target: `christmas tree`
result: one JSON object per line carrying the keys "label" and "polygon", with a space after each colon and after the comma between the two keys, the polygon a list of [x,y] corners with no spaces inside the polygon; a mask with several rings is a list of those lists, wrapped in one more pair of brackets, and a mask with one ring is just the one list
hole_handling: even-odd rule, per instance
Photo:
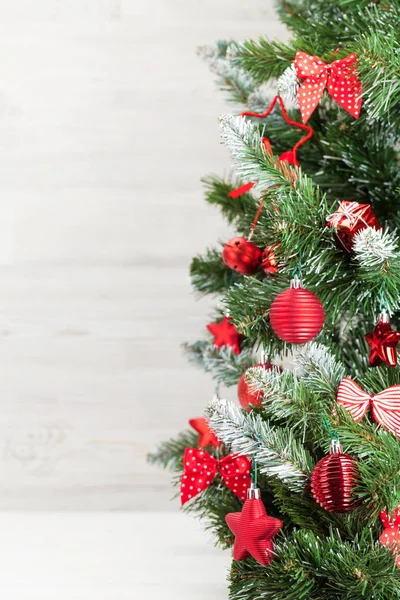
{"label": "christmas tree", "polygon": [[200,515],[222,548],[233,547],[234,558],[230,574],[230,597],[235,600],[349,599],[379,600],[400,598],[400,375],[396,349],[400,339],[400,250],[397,233],[400,223],[400,2],[396,0],[277,0],[279,15],[293,35],[288,44],[266,40],[222,41],[200,50],[226,93],[241,109],[220,117],[222,139],[233,155],[235,178],[207,177],[204,181],[206,202],[217,205],[237,236],[193,258],[190,271],[195,291],[216,296],[215,316],[202,340],[184,345],[189,358],[211,374],[218,385],[237,386],[240,404],[216,398],[206,402],[204,416],[189,421],[192,428],[160,446],[149,458],[175,472],[184,510]]}

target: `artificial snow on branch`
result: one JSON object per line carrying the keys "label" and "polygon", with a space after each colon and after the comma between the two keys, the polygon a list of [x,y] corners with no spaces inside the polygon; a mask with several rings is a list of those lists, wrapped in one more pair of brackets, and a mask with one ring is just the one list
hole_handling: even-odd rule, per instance
{"label": "artificial snow on branch", "polygon": [[259,415],[251,413],[245,415],[239,407],[225,400],[213,399],[207,404],[206,413],[211,427],[219,438],[234,451],[257,460],[257,468],[266,475],[281,480],[292,491],[301,492],[314,466],[314,462],[310,454],[294,436],[290,430],[272,426]]}
{"label": "artificial snow on branch", "polygon": [[298,106],[297,93],[300,83],[295,69],[294,64],[291,64],[284,72],[279,78],[277,82],[277,91],[280,96],[286,101],[294,105],[294,106]]}
{"label": "artificial snow on branch", "polygon": [[362,230],[355,235],[353,246],[354,257],[362,267],[366,269],[377,266],[383,266],[392,259],[399,260],[398,239],[396,235],[387,231],[379,230],[370,227]]}
{"label": "artificial snow on branch", "polygon": [[299,348],[295,356],[296,370],[299,376],[314,393],[335,393],[337,386],[346,374],[345,367],[332,353],[325,345],[315,342],[311,342]]}

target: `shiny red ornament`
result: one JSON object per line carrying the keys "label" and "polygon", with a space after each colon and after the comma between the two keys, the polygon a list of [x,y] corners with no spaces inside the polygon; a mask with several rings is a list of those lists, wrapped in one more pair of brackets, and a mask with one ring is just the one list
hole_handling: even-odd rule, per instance
{"label": "shiny red ornament", "polygon": [[267,246],[264,250],[262,254],[262,261],[261,265],[267,275],[273,275],[279,271],[278,262],[275,252],[276,246]]}
{"label": "shiny red ornament", "polygon": [[[246,377],[248,370],[246,370],[239,379],[237,391],[239,401],[243,409],[249,412],[252,406],[256,406],[256,407],[260,405],[264,396],[263,392],[259,391],[251,391],[250,386],[246,381]],[[267,361],[267,362],[254,365],[254,367],[261,367],[266,370],[270,370],[273,368],[281,370],[279,367],[275,367]]]}
{"label": "shiny red ornament", "polygon": [[360,231],[370,227],[378,230],[383,229],[369,204],[361,204],[344,200],[340,204],[336,212],[326,218],[328,227],[335,229],[336,235],[341,245],[348,252],[352,251],[355,235]]}
{"label": "shiny red ornament", "polygon": [[262,260],[262,250],[252,242],[243,237],[235,237],[227,242],[224,246],[222,253],[222,258],[225,264],[234,271],[243,275],[248,275],[252,274],[260,267]]}
{"label": "shiny red ornament", "polygon": [[299,79],[303,80],[297,92],[297,98],[303,122],[307,121],[321,100],[325,87],[332,98],[343,108],[355,118],[359,117],[362,103],[361,92],[361,83],[356,74],[357,56],[353,53],[342,59],[336,60],[329,64],[324,63],[320,58],[297,50],[294,63],[295,70]]}
{"label": "shiny red ornament", "polygon": [[246,499],[247,491],[251,482],[250,475],[251,463],[247,457],[235,454],[228,455],[219,460],[214,457],[203,450],[195,448],[186,448],[184,453],[183,462],[184,472],[181,479],[181,503],[182,505],[208,488],[219,472],[220,475],[226,486],[238,497],[243,501]]}
{"label": "shiny red ornament", "polygon": [[240,340],[241,336],[231,321],[230,317],[225,317],[221,322],[212,323],[207,325],[207,329],[211,332],[214,337],[214,345],[219,348],[226,346],[231,347],[234,354],[240,354]]}
{"label": "shiny red ornament", "polygon": [[218,447],[220,442],[213,432],[210,428],[207,421],[204,417],[199,418],[191,419],[189,421],[190,426],[199,434],[199,438],[198,443],[201,448],[211,445],[211,446]]}
{"label": "shiny red ornament", "polygon": [[393,367],[397,365],[397,353],[396,348],[400,341],[400,332],[392,330],[387,313],[385,312],[380,315],[379,321],[373,332],[365,335],[365,338],[370,348],[369,363],[371,367],[375,367],[384,363],[389,366]]}
{"label": "shiny red ornament", "polygon": [[341,452],[340,445],[335,439],[332,443],[331,454],[325,457],[318,462],[311,476],[311,488],[312,494],[317,503],[329,512],[336,513],[342,513],[350,511],[358,504],[354,496],[354,489],[358,482],[358,469],[357,460],[353,457],[347,454]]}
{"label": "shiny red ornament", "polygon": [[267,566],[272,562],[274,547],[271,539],[279,532],[283,525],[282,521],[267,515],[266,511],[260,496],[260,489],[251,487],[248,491],[248,497],[244,504],[241,512],[229,513],[226,516],[227,525],[235,536],[233,552],[233,556],[235,560],[240,561],[247,559],[251,556],[261,564]]}
{"label": "shiny red ornament", "polygon": [[400,437],[400,385],[395,385],[390,387],[375,395],[371,395],[363,390],[359,385],[349,378],[345,377],[339,385],[337,393],[337,402],[342,405],[353,417],[356,422],[362,419],[371,406],[373,419],[386,429]]}
{"label": "shiny red ornament", "polygon": [[393,515],[389,515],[387,511],[381,511],[380,516],[384,529],[380,537],[381,544],[392,549],[392,553],[396,558],[396,565],[400,568],[400,504],[394,511]]}
{"label": "shiny red ornament", "polygon": [[270,317],[271,327],[278,337],[289,343],[298,344],[302,344],[311,340],[317,336],[323,327],[325,314],[322,304],[318,298],[314,293],[303,288],[301,282],[297,278],[291,281],[291,287],[278,295],[272,303],[270,311]]}

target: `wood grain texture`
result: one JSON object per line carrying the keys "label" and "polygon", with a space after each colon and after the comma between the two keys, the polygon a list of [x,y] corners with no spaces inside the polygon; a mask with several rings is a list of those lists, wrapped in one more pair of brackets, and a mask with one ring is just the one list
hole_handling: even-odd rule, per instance
{"label": "wood grain texture", "polygon": [[263,33],[282,38],[285,34],[273,15],[272,0],[233,1],[133,0],[37,0],[8,0],[0,4],[0,451],[1,460],[0,509],[62,509],[125,510],[168,506],[169,476],[146,465],[145,455],[154,444],[184,427],[189,417],[200,415],[214,387],[204,374],[188,366],[181,355],[180,342],[201,337],[211,305],[209,301],[195,302],[191,294],[187,271],[190,257],[227,234],[220,217],[203,203],[200,178],[210,172],[221,173],[229,167],[229,157],[220,143],[216,116],[227,109],[205,65],[196,57],[196,46],[222,37],[241,39]]}

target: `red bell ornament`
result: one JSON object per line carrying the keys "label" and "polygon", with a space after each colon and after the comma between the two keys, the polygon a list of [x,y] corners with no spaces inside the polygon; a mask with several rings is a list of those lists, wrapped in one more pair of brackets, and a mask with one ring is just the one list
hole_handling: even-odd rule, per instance
{"label": "red bell ornament", "polygon": [[[237,392],[239,401],[243,409],[249,412],[251,409],[250,405],[255,406],[259,406],[261,403],[264,395],[262,391],[252,391],[250,384],[247,384],[246,377],[248,370],[246,370],[239,379]],[[269,370],[273,368],[270,362],[267,362],[254,365],[254,367],[261,367],[265,369],[265,370]]]}
{"label": "red bell ornament", "polygon": [[313,471],[311,478],[311,488],[312,494],[317,503],[329,512],[334,513],[344,513],[350,511],[357,505],[357,501],[354,497],[354,488],[358,482],[358,469],[357,460],[353,457],[341,451],[339,440],[333,440],[330,454],[319,461]]}
{"label": "red bell ornament", "polygon": [[325,313],[321,302],[314,293],[303,288],[301,280],[296,277],[291,282],[289,289],[282,292],[276,297],[271,306],[270,313],[270,322],[273,330],[279,338],[289,343],[296,344],[303,344],[315,338],[323,328]]}
{"label": "red bell ornament", "polygon": [[235,237],[227,242],[224,246],[222,253],[222,258],[225,264],[234,271],[243,275],[248,275],[252,274],[260,267],[262,260],[262,250],[254,243],[243,237]]}

